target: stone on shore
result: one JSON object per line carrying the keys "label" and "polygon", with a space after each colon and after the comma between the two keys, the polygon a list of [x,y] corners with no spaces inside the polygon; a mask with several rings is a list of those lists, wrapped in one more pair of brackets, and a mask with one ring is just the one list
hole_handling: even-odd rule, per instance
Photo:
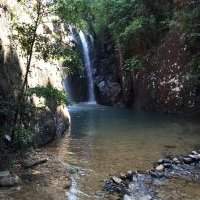
{"label": "stone on shore", "polygon": [[11,175],[9,171],[3,171],[1,172],[0,173],[0,187],[12,187],[20,184],[20,178],[16,175]]}
{"label": "stone on shore", "polygon": [[42,164],[46,163],[48,160],[48,158],[43,158],[45,159],[35,160],[25,160],[23,163],[23,167],[26,168],[31,168],[36,166]]}

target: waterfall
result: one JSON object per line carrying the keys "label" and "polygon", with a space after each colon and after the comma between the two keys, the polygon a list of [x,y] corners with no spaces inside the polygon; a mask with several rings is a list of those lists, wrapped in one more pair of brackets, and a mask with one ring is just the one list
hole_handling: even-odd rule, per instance
{"label": "waterfall", "polygon": [[69,81],[67,77],[62,81],[64,82],[62,82],[64,89],[64,90],[67,94],[68,99],[68,103],[71,104],[75,101],[73,101],[72,93]]}
{"label": "waterfall", "polygon": [[94,83],[92,69],[92,65],[90,57],[90,54],[89,45],[85,35],[82,30],[81,32],[80,30],[79,35],[81,42],[83,51],[84,63],[87,75],[88,85],[88,91],[89,95],[88,102],[91,103],[96,103],[95,99],[94,88]]}

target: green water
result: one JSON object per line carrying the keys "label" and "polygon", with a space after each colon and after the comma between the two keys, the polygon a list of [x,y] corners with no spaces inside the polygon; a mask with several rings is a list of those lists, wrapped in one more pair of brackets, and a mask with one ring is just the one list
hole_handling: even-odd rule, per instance
{"label": "green water", "polygon": [[[82,200],[91,199],[107,199],[102,195],[98,195],[102,187],[104,179],[111,175],[130,170],[144,170],[152,167],[152,163],[167,155],[188,153],[200,144],[200,125],[193,120],[176,117],[178,116],[150,113],[134,112],[129,110],[82,104],[70,108],[72,120],[72,125],[68,141],[69,155],[64,155],[64,159],[72,164],[85,169],[81,176],[75,177],[77,184],[71,199],[78,199]],[[186,192],[180,192],[180,195],[169,196],[168,188],[169,186],[162,188],[162,193],[161,195],[163,199],[185,199],[200,200],[200,190],[192,190],[187,188],[183,189],[186,186],[177,182],[177,186]],[[195,185],[190,188],[199,188]],[[78,193],[76,190],[80,190]]]}

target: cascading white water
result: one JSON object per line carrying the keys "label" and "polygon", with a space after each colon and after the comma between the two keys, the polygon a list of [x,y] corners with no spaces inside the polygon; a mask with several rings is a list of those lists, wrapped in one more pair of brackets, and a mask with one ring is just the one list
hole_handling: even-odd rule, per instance
{"label": "cascading white water", "polygon": [[64,88],[64,90],[67,94],[68,103],[71,104],[73,103],[72,90],[71,92],[70,84],[67,76],[64,81],[63,79],[63,81],[62,84]]}
{"label": "cascading white water", "polygon": [[80,31],[79,34],[79,35],[81,42],[83,50],[84,63],[87,75],[88,83],[88,89],[89,97],[88,102],[91,103],[96,103],[95,99],[94,88],[94,83],[92,71],[92,63],[91,63],[89,47],[88,42],[84,33],[82,32],[84,31]]}

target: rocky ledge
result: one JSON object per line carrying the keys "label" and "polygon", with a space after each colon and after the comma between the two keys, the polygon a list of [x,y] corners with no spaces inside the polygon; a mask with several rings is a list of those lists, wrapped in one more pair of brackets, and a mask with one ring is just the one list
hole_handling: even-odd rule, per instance
{"label": "rocky ledge", "polygon": [[189,155],[183,156],[172,157],[168,157],[164,159],[161,159],[155,163],[153,168],[149,170],[145,171],[129,171],[126,173],[122,173],[118,176],[114,176],[105,182],[104,190],[112,194],[118,194],[120,199],[129,200],[161,200],[161,198],[157,195],[159,187],[164,184],[168,184],[172,179],[180,179],[185,180],[191,182],[200,183],[200,151],[192,151]]}

